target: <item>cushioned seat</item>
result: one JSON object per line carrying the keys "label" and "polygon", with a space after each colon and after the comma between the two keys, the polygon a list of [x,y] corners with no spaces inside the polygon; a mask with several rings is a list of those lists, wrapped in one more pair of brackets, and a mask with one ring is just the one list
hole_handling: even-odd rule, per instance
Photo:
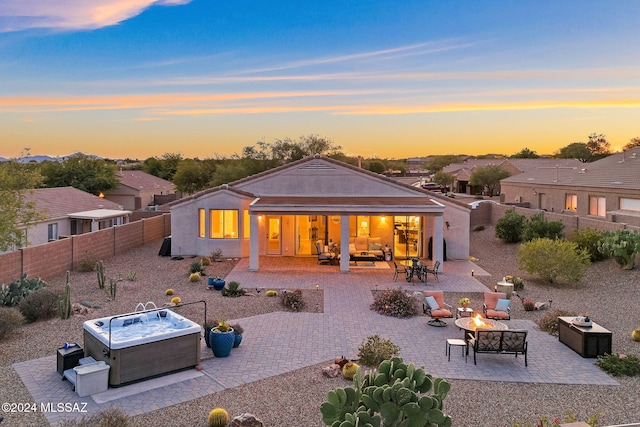
{"label": "cushioned seat", "polygon": [[423,304],[423,312],[432,318],[428,323],[431,326],[445,326],[448,324],[441,319],[446,318],[453,318],[452,306],[444,302],[444,291],[425,291],[425,301]]}
{"label": "cushioned seat", "polygon": [[506,293],[496,292],[490,292],[486,291],[484,295],[483,312],[486,318],[502,320],[510,320],[510,304],[511,300],[506,299]]}
{"label": "cushioned seat", "polygon": [[379,237],[375,238],[371,237],[354,237],[350,239],[349,248],[349,252],[350,256],[361,254],[364,252],[374,255],[381,259],[384,259],[384,250]]}

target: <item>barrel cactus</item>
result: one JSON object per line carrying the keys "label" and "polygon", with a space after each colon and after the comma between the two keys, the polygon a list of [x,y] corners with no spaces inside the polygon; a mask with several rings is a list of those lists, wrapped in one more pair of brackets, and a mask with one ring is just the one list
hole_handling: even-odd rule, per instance
{"label": "barrel cactus", "polygon": [[267,290],[265,293],[266,296],[270,297],[274,297],[278,295],[277,291],[275,290]]}
{"label": "barrel cactus", "polygon": [[631,335],[632,339],[637,342],[640,342],[640,328],[638,328],[634,330]]}
{"label": "barrel cactus", "polygon": [[171,303],[173,303],[175,305],[179,305],[181,302],[181,298],[176,296],[171,299]]}
{"label": "barrel cactus", "polygon": [[357,370],[359,366],[358,364],[352,362],[348,362],[342,366],[342,373],[344,378],[349,380],[353,380],[354,377]]}
{"label": "barrel cactus", "polygon": [[200,281],[201,275],[200,273],[191,273],[189,277],[190,282],[196,282]]}
{"label": "barrel cactus", "polygon": [[209,427],[223,427],[227,425],[229,421],[229,416],[226,410],[222,408],[215,408],[209,413],[208,418],[208,423]]}

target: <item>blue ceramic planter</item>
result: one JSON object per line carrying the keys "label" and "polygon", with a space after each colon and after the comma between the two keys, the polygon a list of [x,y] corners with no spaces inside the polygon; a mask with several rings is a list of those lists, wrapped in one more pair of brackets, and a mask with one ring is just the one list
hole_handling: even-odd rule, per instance
{"label": "blue ceramic planter", "polygon": [[217,332],[212,329],[209,334],[210,334],[209,338],[211,346],[212,351],[215,357],[225,357],[229,356],[234,344],[235,337],[235,333],[232,328],[229,332]]}
{"label": "blue ceramic planter", "polygon": [[213,278],[209,277],[211,278],[208,278],[208,285],[209,287],[213,287],[214,289],[219,291],[223,289],[225,285],[225,281],[224,280],[220,280]]}
{"label": "blue ceramic planter", "polygon": [[233,348],[237,348],[241,343],[242,339],[242,334],[235,334],[234,332],[234,341]]}

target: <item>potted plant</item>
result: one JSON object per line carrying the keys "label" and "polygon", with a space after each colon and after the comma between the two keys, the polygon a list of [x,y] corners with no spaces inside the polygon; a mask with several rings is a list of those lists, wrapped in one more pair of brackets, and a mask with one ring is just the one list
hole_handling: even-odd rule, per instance
{"label": "potted plant", "polygon": [[232,349],[235,338],[235,333],[233,328],[224,320],[219,320],[216,326],[211,329],[209,337],[212,351],[215,357],[228,357]]}
{"label": "potted plant", "polygon": [[242,334],[244,330],[242,326],[241,325],[236,323],[237,324],[232,324],[231,327],[234,331],[235,336],[234,337],[234,341],[233,348],[238,348],[242,340]]}
{"label": "potted plant", "polygon": [[458,303],[460,307],[462,307],[466,309],[469,305],[470,303],[470,299],[466,297],[462,298],[461,298]]}
{"label": "potted plant", "polygon": [[226,281],[220,278],[221,277],[215,276],[217,277],[209,277],[208,280],[208,284],[209,288],[212,288],[216,290],[220,291],[224,288]]}
{"label": "potted plant", "polygon": [[216,326],[217,326],[217,322],[210,320],[206,320],[203,326],[204,330],[204,337],[207,348],[211,348],[210,339],[210,333],[212,329]]}

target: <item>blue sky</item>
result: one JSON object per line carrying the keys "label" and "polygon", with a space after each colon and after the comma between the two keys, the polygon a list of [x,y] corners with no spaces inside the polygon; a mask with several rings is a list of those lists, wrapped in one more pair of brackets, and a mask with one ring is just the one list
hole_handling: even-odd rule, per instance
{"label": "blue sky", "polygon": [[34,154],[63,155],[78,151],[114,158],[145,158],[171,152],[201,158],[237,153],[258,141],[312,134],[328,137],[350,154],[397,158],[433,154],[515,153],[525,146],[542,154],[587,138],[591,132],[604,133],[616,149],[640,134],[637,124],[640,113],[640,2],[634,1],[398,1],[247,1],[221,2],[209,0],[0,0],[0,156],[15,157],[26,147]]}

